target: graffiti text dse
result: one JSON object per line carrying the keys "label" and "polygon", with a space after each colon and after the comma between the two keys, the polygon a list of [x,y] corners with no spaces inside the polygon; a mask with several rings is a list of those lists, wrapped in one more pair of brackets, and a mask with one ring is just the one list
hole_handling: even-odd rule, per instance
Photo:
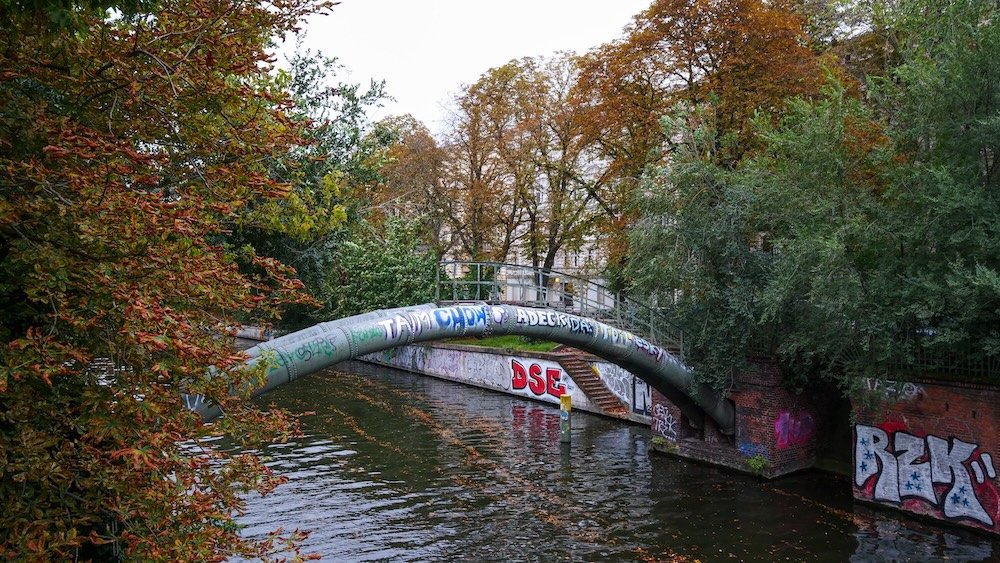
{"label": "graffiti text dse", "polygon": [[529,389],[535,396],[542,396],[546,394],[557,398],[564,394],[565,386],[560,382],[562,374],[561,370],[557,368],[542,368],[538,363],[532,363],[526,368],[520,361],[511,359],[512,375],[511,383],[514,390]]}

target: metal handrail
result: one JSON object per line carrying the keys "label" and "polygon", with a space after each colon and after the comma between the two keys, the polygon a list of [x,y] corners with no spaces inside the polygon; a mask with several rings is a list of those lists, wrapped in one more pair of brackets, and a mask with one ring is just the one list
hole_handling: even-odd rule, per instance
{"label": "metal handrail", "polygon": [[684,331],[649,304],[622,294],[588,279],[558,271],[499,262],[465,261],[441,261],[437,274],[435,300],[439,303],[485,302],[492,304],[510,304],[555,309],[595,319],[605,323],[643,336],[652,343],[671,350],[682,358],[684,354]]}

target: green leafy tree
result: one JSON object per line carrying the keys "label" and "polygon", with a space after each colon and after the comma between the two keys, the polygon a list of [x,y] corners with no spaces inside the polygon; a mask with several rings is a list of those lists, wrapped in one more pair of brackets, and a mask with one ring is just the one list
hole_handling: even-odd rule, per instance
{"label": "green leafy tree", "polygon": [[1000,237],[1000,204],[996,195],[1000,180],[996,155],[1000,145],[1000,108],[995,91],[1000,74],[1000,7],[991,2],[939,2],[915,1],[900,2],[890,14],[897,34],[902,64],[876,90],[880,110],[888,117],[903,165],[895,181],[899,212],[894,215],[899,253],[906,257],[906,267],[900,272],[899,311],[924,346],[941,354],[953,350],[981,359],[995,358],[1000,352],[1000,283]]}
{"label": "green leafy tree", "polygon": [[[299,143],[291,147],[287,154],[278,154],[269,160],[269,176],[291,187],[283,198],[258,198],[251,201],[227,240],[228,244],[237,249],[245,247],[294,267],[307,292],[323,302],[328,273],[348,222],[361,220],[368,211],[363,202],[370,186],[378,183],[380,169],[392,138],[373,125],[368,117],[368,111],[384,99],[383,83],[373,82],[366,90],[357,84],[338,82],[335,75],[342,70],[336,60],[301,48],[300,42],[289,60],[288,69],[277,71],[274,87],[287,94],[290,104],[288,112],[290,122],[304,131]],[[332,311],[312,305],[292,304],[285,308],[283,328],[297,328],[330,318]],[[254,267],[244,261],[244,270]]]}
{"label": "green leafy tree", "polygon": [[413,305],[433,301],[438,260],[436,255],[428,252],[417,235],[418,225],[393,218],[387,218],[380,233],[367,229],[365,225],[358,225],[359,232],[348,237],[338,246],[328,277],[328,285],[323,294],[328,309],[340,317],[368,312],[380,309]]}
{"label": "green leafy tree", "polygon": [[702,140],[715,135],[701,132],[715,123],[697,113],[670,122],[669,139],[679,145],[673,160],[656,173],[642,224],[633,234],[637,251],[654,256],[632,270],[635,287],[644,293],[678,296],[677,314],[694,334],[691,360],[721,381],[747,352],[761,351],[781,357],[787,373],[801,382],[831,376],[849,387],[859,376],[922,368],[962,370],[965,375],[983,376],[1000,352],[997,325],[1000,303],[997,234],[1000,211],[995,193],[998,109],[992,89],[1000,72],[1000,32],[996,4],[913,1],[887,6],[879,14],[897,51],[888,59],[900,61],[881,79],[873,81],[869,100],[857,100],[834,80],[821,99],[790,101],[780,121],[756,120],[759,150],[733,167],[714,165]]}
{"label": "green leafy tree", "polygon": [[716,137],[710,113],[692,112],[679,106],[675,115],[664,120],[672,154],[670,164],[651,169],[637,203],[641,210],[636,224],[629,232],[630,259],[624,274],[631,280],[631,290],[666,308],[687,331],[685,355],[702,379],[724,389],[730,382],[733,369],[740,365],[753,340],[760,289],[768,277],[771,256],[753,246],[762,228],[754,178],[713,162],[711,155]]}
{"label": "green leafy tree", "polygon": [[877,371],[897,353],[898,271],[906,256],[900,256],[892,219],[899,211],[891,186],[895,155],[891,141],[870,111],[836,84],[828,89],[825,97],[814,102],[796,101],[777,127],[761,127],[767,148],[760,157],[745,166],[743,173],[759,178],[757,213],[762,217],[762,237],[772,252],[771,267],[761,285],[761,302],[755,312],[756,331],[765,326],[771,337],[769,351],[784,359],[788,373],[799,376],[801,382],[814,375],[859,375]]}

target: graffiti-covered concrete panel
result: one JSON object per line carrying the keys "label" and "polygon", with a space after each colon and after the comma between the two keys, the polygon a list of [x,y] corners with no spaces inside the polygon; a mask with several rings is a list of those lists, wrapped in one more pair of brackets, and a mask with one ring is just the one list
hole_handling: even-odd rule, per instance
{"label": "graffiti-covered concrete panel", "polygon": [[605,385],[624,405],[628,406],[633,414],[642,417],[652,417],[652,389],[647,383],[622,367],[608,362],[594,362],[593,367],[594,371]]}
{"label": "graffiti-covered concrete panel", "polygon": [[[364,356],[359,359],[397,368],[558,405],[561,395],[571,395],[573,408],[594,413],[607,414],[587,396],[553,355],[542,353],[509,353],[501,350],[449,344],[404,346]],[[605,362],[592,362],[593,370],[629,410],[628,420],[648,424],[651,420],[651,389],[644,381],[618,366]]]}
{"label": "graffiti-covered concrete panel", "polygon": [[562,394],[569,394],[572,398],[573,408],[593,412],[600,412],[600,408],[594,405],[557,362],[532,356],[501,354],[450,347],[436,347],[420,345],[402,347],[364,356],[360,359],[445,379],[537,400],[557,405]]}

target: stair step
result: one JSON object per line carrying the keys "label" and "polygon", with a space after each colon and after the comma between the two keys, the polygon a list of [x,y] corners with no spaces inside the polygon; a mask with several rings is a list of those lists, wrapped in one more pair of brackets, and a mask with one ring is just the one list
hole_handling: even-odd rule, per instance
{"label": "stair step", "polygon": [[582,352],[570,348],[559,350],[559,363],[593,404],[606,414],[623,415],[628,414],[628,409],[607,387],[600,377],[594,371],[590,362],[581,357]]}

